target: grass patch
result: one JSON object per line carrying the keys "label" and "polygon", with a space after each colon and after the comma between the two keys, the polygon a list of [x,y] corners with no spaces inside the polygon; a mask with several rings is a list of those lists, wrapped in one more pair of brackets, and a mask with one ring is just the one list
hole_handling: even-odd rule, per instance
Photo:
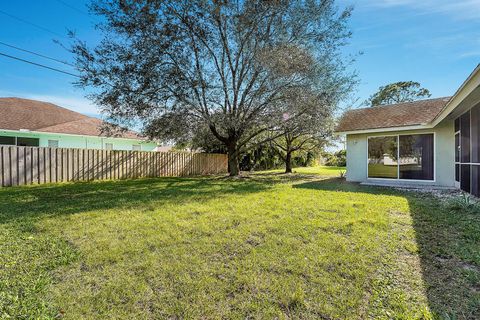
{"label": "grass patch", "polygon": [[219,177],[205,178],[170,178],[38,186],[0,189],[0,313],[2,317],[23,318],[180,318],[199,319],[241,318],[362,319],[369,318],[402,319],[428,317],[478,318],[480,311],[479,279],[480,255],[480,214],[455,211],[427,196],[350,184],[321,174],[326,170],[330,176],[338,176],[333,170],[319,168],[317,173],[281,175],[274,172],[255,174],[237,179]]}
{"label": "grass patch", "polygon": [[[309,174],[318,175],[326,177],[339,177],[340,172],[346,172],[346,167],[326,166],[313,166],[311,167],[298,167],[293,169],[293,173],[302,174]],[[276,169],[274,170],[264,171],[258,172],[262,174],[283,173],[286,170],[282,169]]]}

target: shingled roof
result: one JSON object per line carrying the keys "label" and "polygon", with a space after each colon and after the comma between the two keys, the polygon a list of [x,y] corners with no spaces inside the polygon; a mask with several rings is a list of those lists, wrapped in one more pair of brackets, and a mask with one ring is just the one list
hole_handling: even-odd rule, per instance
{"label": "shingled roof", "polygon": [[429,99],[411,102],[401,103],[391,105],[349,110],[342,116],[336,129],[337,132],[346,132],[362,130],[386,128],[393,128],[426,124],[434,120],[443,109],[451,97],[443,97],[441,98]]}
{"label": "shingled roof", "polygon": [[[51,103],[27,99],[13,98],[0,98],[0,129],[13,130],[19,130],[24,129],[32,131],[69,134],[93,136],[105,136],[101,131],[101,127],[104,123],[102,120],[84,115],[56,105]],[[127,131],[117,136],[121,138],[140,139],[141,137],[136,133],[132,131]]]}

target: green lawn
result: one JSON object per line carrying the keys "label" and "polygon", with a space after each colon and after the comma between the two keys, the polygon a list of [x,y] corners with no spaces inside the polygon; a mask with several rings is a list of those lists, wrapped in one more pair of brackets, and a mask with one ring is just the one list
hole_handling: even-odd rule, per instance
{"label": "green lawn", "polygon": [[306,170],[306,174],[257,173],[241,178],[168,178],[7,188],[0,191],[0,318],[129,319],[411,319],[419,318],[474,319],[480,317],[480,214],[474,209],[465,209],[459,202],[455,207],[428,196],[350,184],[336,178],[338,171],[319,168]]}
{"label": "green lawn", "polygon": [[[341,172],[345,173],[346,172],[346,168],[344,167],[328,166],[317,166],[313,167],[303,167],[293,168],[293,173],[308,174],[312,174],[331,177],[339,177]],[[263,171],[259,172],[259,174],[282,173],[284,173],[285,169],[274,169],[276,170]]]}

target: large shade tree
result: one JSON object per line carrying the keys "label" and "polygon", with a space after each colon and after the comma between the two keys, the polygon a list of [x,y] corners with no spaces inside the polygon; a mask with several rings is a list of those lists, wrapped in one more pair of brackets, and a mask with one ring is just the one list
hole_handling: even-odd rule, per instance
{"label": "large shade tree", "polygon": [[[103,17],[97,27],[103,34],[102,42],[92,48],[77,38],[72,48],[81,77],[77,84],[94,92],[90,96],[112,123],[123,125],[140,124],[149,137],[179,141],[191,139],[197,131],[207,128],[228,150],[230,175],[239,174],[238,160],[241,150],[254,139],[284,122],[282,104],[296,90],[308,90],[321,94],[323,90],[344,82],[348,76],[345,72],[345,60],[340,50],[350,35],[347,24],[351,9],[338,10],[334,0],[279,1],[223,0],[94,0],[91,5],[92,12]],[[291,114],[290,120],[300,116],[303,111],[299,109],[298,114]]]}

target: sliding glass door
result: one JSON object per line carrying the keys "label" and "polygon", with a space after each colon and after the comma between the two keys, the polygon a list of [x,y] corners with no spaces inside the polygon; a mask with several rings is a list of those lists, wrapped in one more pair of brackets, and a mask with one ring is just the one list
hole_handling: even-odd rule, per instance
{"label": "sliding glass door", "polygon": [[416,135],[404,135],[377,137],[372,137],[368,139],[368,178],[394,179],[411,180],[425,180],[430,181],[434,180],[434,134],[418,134]]}
{"label": "sliding glass door", "polygon": [[434,180],[434,165],[433,134],[425,134],[421,135],[417,135],[399,136],[399,143],[400,147],[399,152],[399,165],[400,179],[423,180]]}
{"label": "sliding glass door", "polygon": [[388,136],[386,137],[374,137],[368,139],[368,178],[398,179],[398,136]]}

